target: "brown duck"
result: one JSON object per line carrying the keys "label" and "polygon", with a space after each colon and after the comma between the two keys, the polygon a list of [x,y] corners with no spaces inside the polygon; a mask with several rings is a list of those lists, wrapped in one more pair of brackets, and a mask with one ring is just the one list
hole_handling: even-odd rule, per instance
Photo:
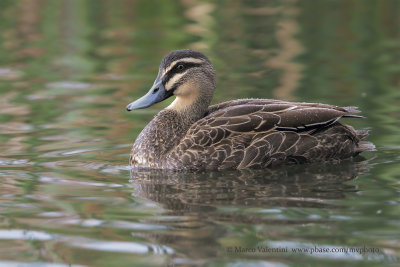
{"label": "brown duck", "polygon": [[357,109],[353,107],[341,107],[323,104],[294,102],[266,99],[240,99],[209,106],[216,86],[216,76],[213,66],[206,56],[199,52],[191,50],[177,50],[165,56],[160,65],[158,75],[151,89],[146,95],[126,106],[128,111],[145,108],[173,96],[177,97],[168,107],[158,113],[154,118],[143,130],[134,143],[130,157],[130,164],[134,167],[152,169],[189,170],[193,171],[256,168],[265,168],[282,164],[314,162],[345,159],[355,156],[364,151],[374,151],[374,144],[362,140],[369,134],[364,130],[356,130],[337,121],[342,117],[359,118]]}

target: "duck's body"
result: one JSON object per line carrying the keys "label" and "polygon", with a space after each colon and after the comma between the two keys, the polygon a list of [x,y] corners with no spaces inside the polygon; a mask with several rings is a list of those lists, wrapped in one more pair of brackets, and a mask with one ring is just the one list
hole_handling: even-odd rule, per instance
{"label": "duck's body", "polygon": [[[147,107],[150,98],[150,105],[159,102],[173,94],[177,96],[176,100],[167,108],[158,113],[155,117],[144,129],[134,143],[129,163],[134,167],[158,169],[189,170],[193,171],[230,169],[263,168],[288,163],[318,162],[329,160],[339,160],[358,155],[361,151],[374,150],[373,144],[361,140],[368,135],[366,131],[357,131],[336,121],[343,117],[361,117],[353,114],[359,112],[354,108],[345,108],[329,105],[310,103],[298,103],[266,99],[244,99],[225,102],[217,105],[209,106],[215,87],[215,76],[211,64],[205,56],[192,50],[180,50],[168,54],[161,64],[159,74],[154,86],[145,97],[129,105],[128,110]],[[203,83],[199,84],[189,80],[191,74]],[[185,64],[184,73],[178,71],[179,64]],[[161,97],[154,94],[163,94]]]}

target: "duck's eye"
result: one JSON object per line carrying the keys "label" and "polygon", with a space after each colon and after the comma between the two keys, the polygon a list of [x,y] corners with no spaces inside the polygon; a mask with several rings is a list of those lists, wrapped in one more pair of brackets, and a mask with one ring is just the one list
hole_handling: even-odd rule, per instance
{"label": "duck's eye", "polygon": [[184,69],[184,65],[181,64],[177,66],[178,71],[179,70],[183,70]]}

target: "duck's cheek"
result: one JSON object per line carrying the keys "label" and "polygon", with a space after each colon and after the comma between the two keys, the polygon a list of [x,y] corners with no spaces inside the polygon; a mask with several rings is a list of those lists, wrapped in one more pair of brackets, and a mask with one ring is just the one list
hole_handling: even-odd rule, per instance
{"label": "duck's cheek", "polygon": [[177,96],[183,96],[187,94],[187,89],[185,87],[187,86],[181,85],[174,90],[174,95]]}
{"label": "duck's cheek", "polygon": [[165,85],[165,87],[167,91],[172,90],[183,77],[187,72],[186,70],[185,72],[181,73],[177,73],[169,79]]}
{"label": "duck's cheek", "polygon": [[174,95],[177,96],[188,98],[194,98],[198,95],[199,89],[195,84],[189,83],[184,83],[176,88],[174,91]]}

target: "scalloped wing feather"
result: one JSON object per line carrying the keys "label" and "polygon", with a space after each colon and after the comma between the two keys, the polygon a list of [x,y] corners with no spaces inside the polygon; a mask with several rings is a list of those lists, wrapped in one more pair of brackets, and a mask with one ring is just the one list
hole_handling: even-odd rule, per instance
{"label": "scalloped wing feather", "polygon": [[260,99],[242,99],[222,103],[210,107],[208,115],[193,124],[179,145],[171,151],[170,156],[176,161],[179,168],[199,170],[204,169],[229,169],[262,168],[284,162],[305,162],[311,159],[320,160],[331,158],[350,157],[357,146],[358,140],[356,132],[352,129],[337,122],[341,117],[360,117],[352,114],[358,111],[353,107],[348,109],[330,105],[310,103],[287,102],[278,100]]}

